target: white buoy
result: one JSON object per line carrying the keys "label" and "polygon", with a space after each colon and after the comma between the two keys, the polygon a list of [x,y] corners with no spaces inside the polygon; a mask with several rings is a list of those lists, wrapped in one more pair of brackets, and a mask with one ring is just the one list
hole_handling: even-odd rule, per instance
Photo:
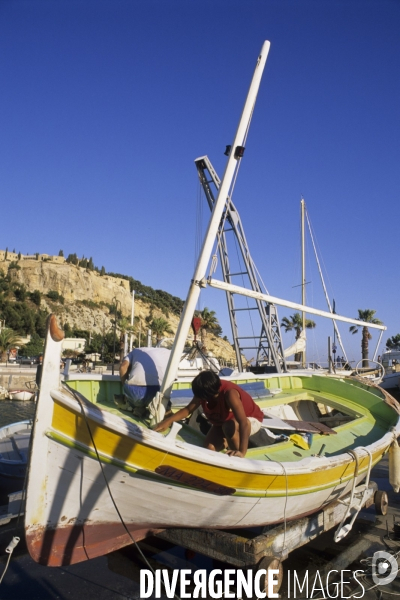
{"label": "white buoy", "polygon": [[396,438],[391,445],[389,449],[389,481],[395,492],[399,492],[400,488],[400,448]]}

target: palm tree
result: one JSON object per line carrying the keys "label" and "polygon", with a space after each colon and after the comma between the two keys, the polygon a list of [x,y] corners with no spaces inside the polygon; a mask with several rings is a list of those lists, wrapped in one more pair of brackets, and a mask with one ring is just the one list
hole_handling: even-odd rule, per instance
{"label": "palm tree", "polygon": [[172,334],[174,333],[168,321],[162,317],[154,318],[153,319],[150,324],[151,331],[156,335],[156,341],[159,342],[165,334]]}
{"label": "palm tree", "polygon": [[21,344],[21,340],[17,333],[16,333],[11,329],[6,327],[1,329],[0,334],[0,346],[1,362],[6,362],[8,353],[10,349],[16,346]]}
{"label": "palm tree", "polygon": [[399,350],[400,348],[400,334],[395,334],[397,335],[393,336],[387,340],[386,344],[386,348],[389,349]]}
{"label": "palm tree", "polygon": [[[289,317],[283,317],[282,320],[281,325],[285,330],[287,332],[294,330],[296,334],[296,341],[299,339],[303,329],[303,320],[302,315],[298,312],[297,312]],[[310,319],[306,319],[305,323],[306,329],[311,329],[316,327],[316,323]],[[301,360],[302,353],[296,353],[294,357],[295,362]]]}
{"label": "palm tree", "polygon": [[220,329],[220,326],[217,319],[215,311],[211,310],[211,312],[206,306],[199,314],[201,318],[202,322],[201,327],[201,342],[203,351],[206,350],[206,344],[207,332],[210,331]]}
{"label": "palm tree", "polygon": [[[297,312],[288,318],[286,317],[282,317],[281,327],[284,327],[285,331],[286,332],[290,331],[295,330],[296,334],[296,340],[299,339],[303,328],[303,324],[302,315]],[[310,319],[306,319],[306,328],[311,329],[316,327],[316,323]]]}
{"label": "palm tree", "polygon": [[[362,339],[361,343],[362,355],[362,367],[369,367],[368,359],[369,353],[369,341],[372,337],[366,325],[362,326]],[[364,321],[372,324],[381,325],[384,323],[375,317],[374,316],[377,311],[369,309],[364,310],[358,309],[358,315],[357,320]],[[360,327],[356,325],[352,325],[349,329],[353,334],[357,333]]]}

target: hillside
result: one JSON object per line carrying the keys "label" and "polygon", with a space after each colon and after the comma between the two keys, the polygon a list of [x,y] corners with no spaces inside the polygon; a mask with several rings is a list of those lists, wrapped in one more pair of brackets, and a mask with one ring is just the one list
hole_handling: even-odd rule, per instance
{"label": "hillside", "polygon": [[[42,259],[34,257],[12,260],[0,258],[0,271],[7,280],[9,289],[3,284],[4,291],[0,286],[0,317],[9,326],[25,334],[37,332],[43,337],[43,325],[46,315],[51,312],[56,314],[61,325],[68,330],[80,330],[103,336],[112,329],[112,311],[116,300],[118,311],[130,321],[132,304],[131,289],[135,289],[135,332],[136,340],[141,332],[143,345],[151,319],[162,318],[167,320],[174,335],[178,325],[180,311],[183,305],[183,301],[161,290],[154,290],[130,278],[101,273],[95,270],[49,258]],[[207,338],[207,350],[228,361],[234,360],[234,352],[228,341],[208,333]],[[18,311],[22,314],[22,303],[24,307],[24,317],[19,319],[17,315]]]}

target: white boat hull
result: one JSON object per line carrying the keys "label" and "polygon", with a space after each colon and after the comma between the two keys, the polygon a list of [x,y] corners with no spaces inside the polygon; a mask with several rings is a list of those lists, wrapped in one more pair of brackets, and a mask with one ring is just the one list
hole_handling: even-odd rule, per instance
{"label": "white boat hull", "polygon": [[[37,508],[37,517],[41,523],[46,523],[46,534],[42,525],[30,527],[26,534],[31,556],[39,562],[52,565],[68,564],[95,557],[125,545],[168,527],[213,528],[218,529],[259,526],[295,519],[314,512],[348,492],[352,484],[351,480],[332,488],[286,498],[269,496],[267,490],[265,497],[228,496],[212,495],[196,489],[186,489],[122,472],[113,465],[103,465],[104,475],[97,461],[78,451],[73,451],[49,439],[46,471],[60,474],[48,480],[46,494],[48,501]],[[116,505],[126,527],[121,522],[115,507]],[[69,556],[64,549],[69,547],[72,551]],[[106,477],[110,491],[106,487],[104,477]]]}
{"label": "white boat hull", "polygon": [[17,390],[13,391],[9,391],[9,398],[12,400],[24,401],[28,401],[32,399],[34,394],[30,391],[26,390]]}
{"label": "white boat hull", "polygon": [[400,388],[400,372],[393,372],[395,373],[390,373],[385,375],[380,383],[380,387],[387,390],[399,390]]}

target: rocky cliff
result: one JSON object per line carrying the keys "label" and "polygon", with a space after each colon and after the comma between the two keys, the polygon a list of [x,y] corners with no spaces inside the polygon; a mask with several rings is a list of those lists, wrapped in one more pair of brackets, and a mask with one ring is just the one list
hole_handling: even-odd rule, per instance
{"label": "rocky cliff", "polygon": [[[98,272],[67,263],[60,264],[49,260],[23,260],[13,263],[6,261],[0,261],[0,269],[5,273],[9,273],[12,282],[24,287],[30,292],[38,291],[42,294],[41,308],[45,308],[48,312],[55,312],[61,325],[67,323],[72,327],[102,334],[110,330],[112,324],[110,316],[110,306],[114,304],[116,300],[120,302],[122,314],[130,320],[132,304],[132,297],[129,286],[129,281],[124,279],[105,275],[101,276]],[[145,320],[152,310],[153,317],[162,317],[167,319],[174,334],[179,322],[178,316],[170,313],[167,317],[161,310],[135,296],[135,319],[137,328],[145,333],[148,327]],[[234,360],[234,352],[230,344],[222,339],[209,334],[208,338],[207,347],[215,356],[222,357],[229,361]],[[50,292],[56,292],[64,298],[64,304],[53,302],[45,295]]]}

